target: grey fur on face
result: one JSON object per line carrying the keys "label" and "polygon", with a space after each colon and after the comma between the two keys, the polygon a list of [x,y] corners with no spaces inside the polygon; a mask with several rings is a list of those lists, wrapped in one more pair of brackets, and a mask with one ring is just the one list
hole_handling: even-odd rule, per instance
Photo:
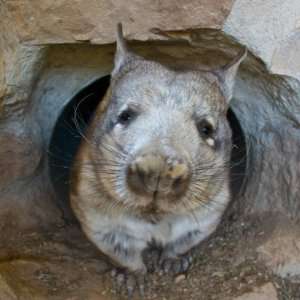
{"label": "grey fur on face", "polygon": [[74,171],[74,182],[71,195],[72,206],[87,236],[106,254],[119,264],[131,270],[145,272],[145,267],[141,254],[150,242],[154,241],[161,246],[166,259],[184,254],[214,231],[230,199],[229,186],[229,163],[231,147],[231,131],[226,118],[226,114],[232,95],[234,80],[239,65],[247,54],[241,53],[231,63],[213,72],[193,71],[174,71],[156,62],[147,60],[130,52],[119,27],[117,38],[117,50],[115,58],[115,67],[112,73],[111,85],[103,102],[99,107],[87,135],[87,140],[83,141],[77,159],[81,162]]}

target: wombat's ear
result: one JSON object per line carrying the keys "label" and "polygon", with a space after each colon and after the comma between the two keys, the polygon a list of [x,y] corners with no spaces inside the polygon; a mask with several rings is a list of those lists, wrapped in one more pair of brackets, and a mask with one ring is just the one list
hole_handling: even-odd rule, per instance
{"label": "wombat's ear", "polygon": [[122,24],[118,22],[117,27],[116,47],[116,51],[114,61],[114,68],[112,72],[112,76],[113,75],[117,74],[123,65],[127,62],[130,55],[126,41],[124,38],[123,33]]}
{"label": "wombat's ear", "polygon": [[242,61],[246,58],[247,54],[247,49],[243,48],[235,58],[230,62],[217,70],[216,70],[215,74],[216,74],[221,84],[221,88],[226,98],[228,103],[231,99],[233,95],[233,91],[237,72],[240,65]]}

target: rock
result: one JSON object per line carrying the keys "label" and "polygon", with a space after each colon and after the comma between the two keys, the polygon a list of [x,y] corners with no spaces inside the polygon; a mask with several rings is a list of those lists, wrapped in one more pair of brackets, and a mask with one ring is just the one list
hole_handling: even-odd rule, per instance
{"label": "rock", "polygon": [[232,10],[225,23],[224,27],[224,31],[238,39],[242,43],[248,46],[250,50],[262,59],[268,67],[271,67],[272,60],[274,53],[280,46],[281,42],[287,38],[299,25],[300,3],[298,0],[289,0],[285,1],[277,0],[237,0],[234,4]]}
{"label": "rock", "polygon": [[34,44],[67,43],[74,42],[77,40],[88,40],[98,43],[112,43],[115,39],[116,22],[123,22],[126,28],[126,32],[131,38],[138,39],[144,39],[149,38],[149,30],[153,27],[158,27],[162,29],[184,29],[204,27],[213,28],[221,28],[229,12],[234,1],[232,0],[225,0],[221,1],[215,0],[191,0],[184,4],[170,0],[162,1],[154,1],[148,0],[141,2],[136,1],[125,4],[122,0],[112,1],[108,1],[102,0],[98,1],[92,0],[71,2],[67,0],[58,1],[54,4],[52,0],[32,1],[9,1],[4,4],[7,8],[11,19],[15,21],[14,25],[19,39],[28,43]]}
{"label": "rock", "polygon": [[4,131],[0,132],[0,170],[1,176],[0,187],[6,186],[11,183],[16,179],[25,178],[33,174],[40,162],[42,154],[40,144],[39,146],[40,140],[37,123],[33,129],[26,132],[26,128],[23,128],[24,122],[22,125],[18,123],[14,124],[13,123]]}
{"label": "rock", "polygon": [[268,240],[262,245],[257,249],[260,258],[267,266],[273,272],[279,276],[283,278],[298,276],[300,276],[300,232],[296,227],[294,230],[292,226],[288,226],[280,231],[280,229],[276,230]]}
{"label": "rock", "polygon": [[184,274],[180,274],[176,276],[174,280],[175,283],[177,284],[185,280],[186,279],[186,275]]}
{"label": "rock", "polygon": [[285,40],[281,41],[280,45],[276,49],[272,58],[271,66],[271,70],[273,73],[286,75],[294,77],[300,80],[300,57],[299,52],[300,54],[300,33],[299,29],[290,34]]}
{"label": "rock", "polygon": [[[0,110],[1,108],[1,98],[2,100],[5,94],[5,70],[4,59],[3,55],[0,55]],[[1,114],[1,109],[0,112]]]}
{"label": "rock", "polygon": [[277,293],[275,288],[272,283],[267,283],[263,285],[263,286],[255,288],[252,292],[244,294],[238,297],[233,299],[234,300],[278,300]]}
{"label": "rock", "polygon": [[14,291],[13,290],[7,283],[5,279],[0,275],[0,299],[11,300],[17,300],[18,298]]}
{"label": "rock", "polygon": [[[45,62],[44,55],[45,55],[45,51],[44,47],[15,46],[17,47],[12,49],[11,48],[5,49],[5,56],[4,54],[5,62],[4,68],[5,74],[4,80],[2,83],[2,88],[5,92],[2,98],[2,112],[0,118],[4,119],[20,117],[23,118],[25,113],[28,113],[28,108],[31,103],[31,95],[33,87]],[[10,43],[10,37],[7,37],[4,41],[4,43]],[[1,42],[0,44],[0,50],[1,48]]]}

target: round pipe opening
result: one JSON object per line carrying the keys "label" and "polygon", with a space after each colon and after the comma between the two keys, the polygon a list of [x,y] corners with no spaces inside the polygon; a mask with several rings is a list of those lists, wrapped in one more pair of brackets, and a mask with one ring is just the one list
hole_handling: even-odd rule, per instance
{"label": "round pipe opening", "polygon": [[[50,140],[48,152],[49,173],[51,182],[57,196],[58,204],[64,215],[65,219],[73,218],[68,202],[69,184],[71,167],[74,161],[77,150],[83,137],[85,131],[98,105],[108,89],[110,81],[110,76],[108,75],[97,80],[85,87],[74,96],[63,109],[57,120]],[[230,184],[234,200],[243,189],[247,162],[245,137],[238,119],[232,109],[229,109],[227,116],[232,132],[232,140],[233,144],[230,163]]]}
{"label": "round pipe opening", "polygon": [[57,196],[58,204],[66,218],[70,217],[72,214],[69,208],[68,199],[71,168],[77,151],[86,129],[88,126],[98,105],[104,96],[109,86],[110,80],[110,75],[102,77],[85,87],[74,96],[62,110],[57,120],[52,133],[49,145],[48,154],[48,160],[50,180]]}

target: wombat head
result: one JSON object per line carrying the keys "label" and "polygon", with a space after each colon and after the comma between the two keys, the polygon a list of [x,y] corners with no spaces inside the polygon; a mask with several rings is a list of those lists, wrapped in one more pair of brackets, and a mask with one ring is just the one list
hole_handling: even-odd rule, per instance
{"label": "wombat head", "polygon": [[156,62],[147,60],[130,52],[123,37],[121,28],[119,25],[114,69],[112,73],[111,85],[106,97],[107,104],[100,117],[95,119],[93,135],[97,143],[97,150],[93,152],[94,159],[100,163],[96,165],[98,182],[113,201],[112,206],[122,206],[135,213],[150,214],[180,213],[213,202],[215,196],[228,182],[228,164],[231,148],[231,131],[226,118],[226,114],[232,94],[235,78],[239,65],[246,55],[245,50],[229,64],[213,72],[194,71],[178,71],[172,70]]}

